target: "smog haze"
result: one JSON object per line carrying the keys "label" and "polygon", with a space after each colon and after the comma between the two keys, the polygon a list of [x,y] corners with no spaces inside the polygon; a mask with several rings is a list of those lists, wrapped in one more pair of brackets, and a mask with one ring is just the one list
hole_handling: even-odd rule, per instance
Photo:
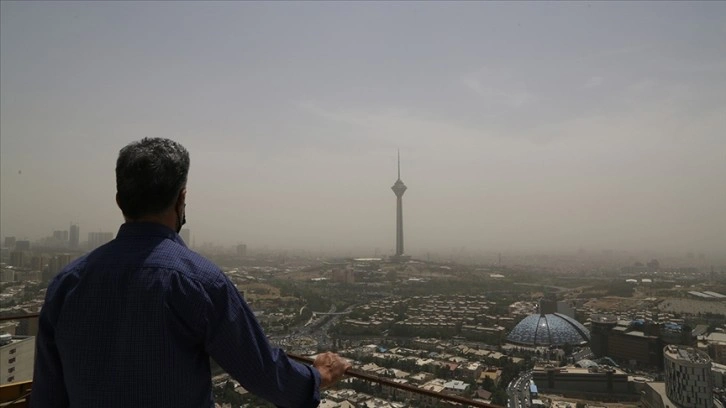
{"label": "smog haze", "polygon": [[181,3],[121,2],[2,2],[0,45],[0,236],[37,239],[77,221],[82,237],[93,231],[116,231],[123,220],[115,202],[115,159],[123,145],[147,136],[174,138],[189,150],[191,159],[186,212],[194,241],[294,249],[392,253],[395,243],[396,199],[391,187],[397,178],[396,151],[401,153],[401,178],[408,188],[402,200],[407,252],[414,254],[465,247],[471,251],[613,249],[726,254],[726,3],[578,2],[569,3],[413,2],[218,2]]}

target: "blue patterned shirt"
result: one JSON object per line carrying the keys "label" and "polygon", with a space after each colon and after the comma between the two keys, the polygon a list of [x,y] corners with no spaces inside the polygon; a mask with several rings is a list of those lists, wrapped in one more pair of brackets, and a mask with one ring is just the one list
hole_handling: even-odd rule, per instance
{"label": "blue patterned shirt", "polygon": [[186,247],[177,233],[161,224],[147,223],[126,223],[121,226],[116,239],[71,263],[50,282],[40,316],[31,404],[35,408],[70,407],[93,407],[207,408],[214,406],[209,361],[210,356],[246,389],[280,407],[313,407],[318,406],[320,377],[317,370],[289,359],[281,349],[271,347],[254,315],[235,287],[219,268]]}

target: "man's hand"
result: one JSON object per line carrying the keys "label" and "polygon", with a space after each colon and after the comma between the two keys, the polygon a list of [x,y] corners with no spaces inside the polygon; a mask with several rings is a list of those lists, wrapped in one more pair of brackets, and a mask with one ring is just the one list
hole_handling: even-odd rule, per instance
{"label": "man's hand", "polygon": [[318,355],[315,359],[313,365],[320,372],[321,381],[320,388],[324,389],[329,387],[341,380],[345,373],[351,366],[349,362],[341,357],[337,354],[331,352],[327,352]]}

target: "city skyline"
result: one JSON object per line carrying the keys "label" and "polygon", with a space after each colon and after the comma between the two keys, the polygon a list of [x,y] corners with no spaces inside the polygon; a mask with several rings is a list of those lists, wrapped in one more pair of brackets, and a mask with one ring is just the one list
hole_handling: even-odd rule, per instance
{"label": "city skyline", "polygon": [[146,136],[171,137],[187,147],[191,155],[187,215],[197,243],[245,244],[256,247],[373,251],[396,248],[388,182],[398,146],[405,153],[407,181],[417,187],[406,195],[406,246],[409,252],[444,251],[464,247],[471,251],[645,250],[723,255],[726,244],[726,162],[722,153],[726,150],[726,54],[725,3],[473,3],[84,3],[2,3],[0,32],[0,236],[37,239],[77,221],[83,231],[116,231],[123,219],[115,203],[114,164],[120,147]]}

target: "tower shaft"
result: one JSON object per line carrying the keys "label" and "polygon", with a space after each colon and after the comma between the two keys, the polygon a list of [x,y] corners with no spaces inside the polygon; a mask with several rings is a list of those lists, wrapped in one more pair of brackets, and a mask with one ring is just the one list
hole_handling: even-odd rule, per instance
{"label": "tower shaft", "polygon": [[397,195],[397,207],[396,230],[396,256],[401,257],[404,253],[404,248],[403,225],[402,195]]}

